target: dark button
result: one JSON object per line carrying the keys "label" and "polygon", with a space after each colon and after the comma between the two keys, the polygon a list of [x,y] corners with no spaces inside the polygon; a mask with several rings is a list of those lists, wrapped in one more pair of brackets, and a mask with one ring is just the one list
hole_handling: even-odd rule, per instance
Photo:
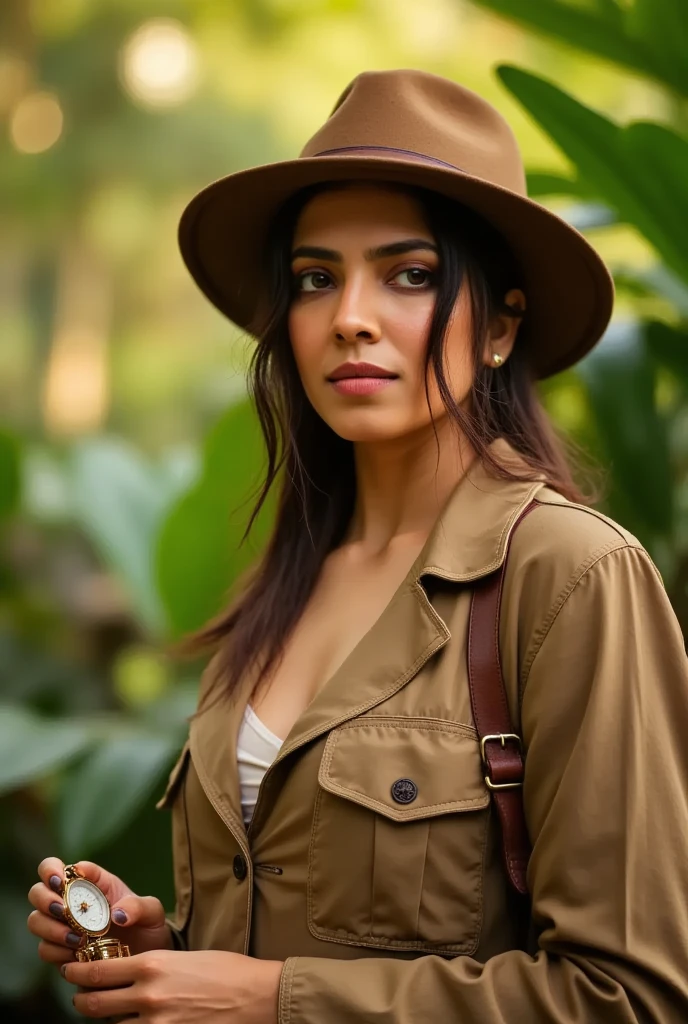
{"label": "dark button", "polygon": [[248,871],[246,860],[241,854],[237,854],[234,858],[233,863],[233,872],[238,881],[242,881],[245,879]]}
{"label": "dark button", "polygon": [[413,801],[417,797],[418,789],[415,783],[411,779],[403,778],[398,780],[392,785],[391,790],[392,796],[395,801],[403,804],[407,804]]}

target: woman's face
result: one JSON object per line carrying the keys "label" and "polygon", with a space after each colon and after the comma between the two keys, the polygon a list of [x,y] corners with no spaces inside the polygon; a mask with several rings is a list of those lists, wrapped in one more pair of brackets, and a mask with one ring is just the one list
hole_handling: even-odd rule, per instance
{"label": "woman's face", "polygon": [[[289,332],[295,359],[306,394],[321,418],[341,437],[356,442],[389,440],[411,434],[447,416],[432,369],[428,373],[429,410],[424,388],[424,361],[428,333],[436,297],[436,279],[439,263],[435,242],[424,220],[421,208],[412,196],[385,187],[358,185],[318,194],[304,208],[296,225],[292,250],[292,270],[296,292],[289,314]],[[445,344],[445,375],[455,400],[460,404],[469,394],[473,370],[469,289],[462,288],[449,323]],[[514,342],[517,321],[506,316],[494,324],[485,345],[485,363],[491,365],[494,351],[506,359]],[[332,374],[345,364],[374,364],[367,376],[353,378],[353,368],[339,370],[345,379],[333,381]],[[524,297],[515,290],[506,298],[512,302]]]}

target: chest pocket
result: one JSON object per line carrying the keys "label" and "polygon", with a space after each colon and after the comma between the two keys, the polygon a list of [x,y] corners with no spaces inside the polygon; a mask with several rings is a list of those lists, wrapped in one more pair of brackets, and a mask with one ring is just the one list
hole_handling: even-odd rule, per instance
{"label": "chest pocket", "polygon": [[322,757],[309,856],[308,889],[308,923],[311,934],[323,940],[377,948],[471,954],[477,947],[481,929],[483,866],[489,814],[489,794],[483,782],[477,736],[471,726],[426,719],[360,718],[330,732]]}
{"label": "chest pocket", "polygon": [[192,901],[192,879],[190,849],[186,804],[185,782],[190,758],[189,744],[187,740],[170,774],[164,794],[156,805],[157,809],[172,809],[172,845],[176,904],[173,922],[180,931],[184,929],[190,917]]}

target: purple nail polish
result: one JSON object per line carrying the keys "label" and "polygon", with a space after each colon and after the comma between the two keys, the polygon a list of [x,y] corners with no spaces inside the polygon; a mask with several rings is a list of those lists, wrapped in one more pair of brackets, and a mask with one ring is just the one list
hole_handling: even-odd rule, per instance
{"label": "purple nail polish", "polygon": [[64,908],[62,904],[56,902],[52,902],[49,907],[49,911],[51,915],[60,920],[64,920]]}
{"label": "purple nail polish", "polygon": [[115,923],[119,925],[124,925],[127,921],[127,915],[123,910],[118,908],[113,911],[112,916]]}
{"label": "purple nail polish", "polygon": [[74,948],[78,947],[81,942],[81,936],[71,931],[67,933],[65,940],[67,944]]}
{"label": "purple nail polish", "polygon": [[49,885],[55,892],[60,893],[62,888],[62,882],[61,878],[57,875],[52,875],[49,880]]}

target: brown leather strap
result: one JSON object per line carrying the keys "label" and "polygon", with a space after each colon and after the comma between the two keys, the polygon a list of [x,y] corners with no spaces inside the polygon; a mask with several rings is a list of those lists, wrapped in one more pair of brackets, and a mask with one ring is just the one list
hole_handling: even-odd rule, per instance
{"label": "brown leather strap", "polygon": [[539,504],[534,500],[521,514],[512,528],[503,563],[498,571],[476,582],[472,596],[468,638],[468,678],[474,721],[481,743],[486,780],[492,794],[500,818],[504,859],[509,879],[519,894],[527,894],[526,872],[530,853],[530,845],[523,806],[522,787],[524,768],[520,737],[515,735],[502,675],[499,648],[499,622],[502,590],[510,544],[517,526]]}

